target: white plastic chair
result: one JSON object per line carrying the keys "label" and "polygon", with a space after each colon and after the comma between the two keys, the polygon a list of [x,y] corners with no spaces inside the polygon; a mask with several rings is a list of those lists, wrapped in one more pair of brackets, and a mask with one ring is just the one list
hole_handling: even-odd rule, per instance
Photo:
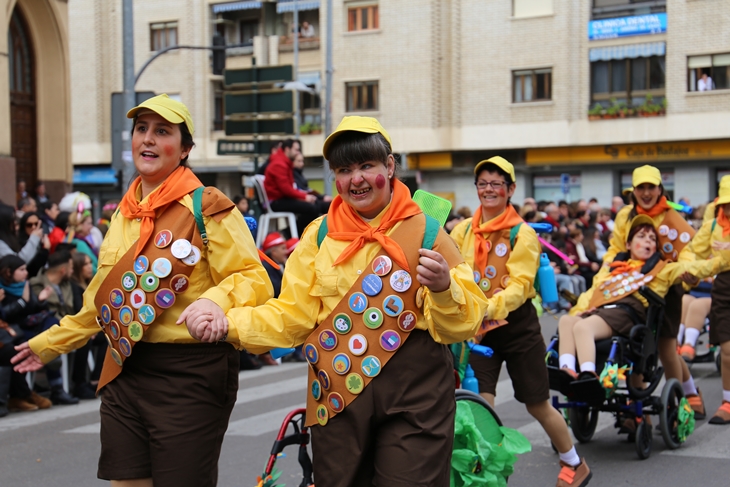
{"label": "white plastic chair", "polygon": [[296,222],[296,215],[291,212],[275,212],[271,210],[268,197],[264,185],[265,175],[254,175],[252,178],[257,199],[262,210],[258,223],[256,241],[257,247],[261,248],[265,239],[269,232],[272,220],[276,221],[276,229],[283,227],[280,223],[282,219],[286,221],[286,226],[288,227],[292,237],[299,238]]}

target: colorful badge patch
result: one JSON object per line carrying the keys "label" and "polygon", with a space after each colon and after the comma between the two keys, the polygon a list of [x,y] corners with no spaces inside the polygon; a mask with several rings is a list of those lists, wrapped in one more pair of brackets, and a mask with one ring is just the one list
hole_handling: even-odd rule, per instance
{"label": "colorful badge patch", "polygon": [[676,239],[678,235],[678,231],[675,229],[670,229],[667,235],[668,239],[672,241],[676,240]]}
{"label": "colorful badge patch", "polygon": [[307,360],[310,364],[317,364],[319,357],[318,352],[316,348],[313,344],[307,344],[304,348],[304,353]]}
{"label": "colorful badge patch", "polygon": [[132,346],[130,342],[126,337],[122,337],[119,341],[119,349],[122,355],[126,357],[130,357],[132,350]]}
{"label": "colorful badge patch", "polygon": [[369,296],[375,296],[381,292],[383,286],[381,278],[374,274],[369,274],[363,279],[362,284],[362,288],[364,293]]}
{"label": "colorful badge patch", "polygon": [[312,396],[315,400],[319,400],[321,397],[322,393],[322,389],[320,383],[317,379],[314,379],[311,384],[310,389]]}
{"label": "colorful badge patch", "polygon": [[364,322],[367,327],[371,329],[377,329],[382,325],[383,321],[383,313],[377,308],[371,307],[365,311],[364,318]]}
{"label": "colorful badge patch", "polygon": [[326,425],[328,421],[328,413],[327,408],[323,405],[319,405],[316,410],[316,415],[318,423],[322,426]]}
{"label": "colorful badge patch", "polygon": [[135,289],[130,295],[130,302],[132,306],[136,309],[140,309],[146,302],[146,295],[144,291],[140,289]]}
{"label": "colorful badge patch", "polygon": [[671,253],[673,249],[673,245],[671,243],[667,242],[663,244],[662,249],[664,253]]}
{"label": "colorful badge patch", "polygon": [[503,243],[499,243],[495,248],[495,254],[499,257],[504,257],[507,253],[507,246]]}
{"label": "colorful badge patch", "polygon": [[176,294],[180,294],[184,292],[188,289],[189,285],[189,281],[188,277],[182,274],[179,274],[172,277],[170,281],[170,287]]}
{"label": "colorful badge patch", "polygon": [[367,349],[367,340],[362,334],[356,334],[351,336],[348,342],[348,347],[350,351],[353,355],[358,356],[364,354]]}
{"label": "colorful badge patch", "polygon": [[110,353],[114,361],[118,366],[122,367],[123,363],[121,356],[118,351],[113,348],[110,347]]}
{"label": "colorful badge patch", "polygon": [[491,288],[491,282],[486,278],[482,279],[479,283],[480,289],[484,292],[488,292]]}
{"label": "colorful badge patch", "polygon": [[487,240],[486,243],[486,252],[488,253],[490,252],[492,248],[492,244],[491,241]]}
{"label": "colorful badge patch", "polygon": [[163,257],[156,259],[152,265],[152,271],[155,276],[161,279],[169,276],[172,271],[172,265],[169,259]]}
{"label": "colorful badge patch", "polygon": [[666,225],[662,225],[658,227],[658,232],[660,236],[667,236],[669,232],[669,227]]}
{"label": "colorful badge patch", "polygon": [[407,310],[398,316],[398,326],[401,330],[405,332],[409,332],[414,329],[417,323],[417,317],[415,313],[411,311]]}
{"label": "colorful badge patch", "polygon": [[492,279],[496,277],[497,273],[496,267],[492,265],[490,265],[485,268],[485,277],[489,279]]}
{"label": "colorful badge patch", "polygon": [[361,365],[361,368],[364,375],[371,378],[376,376],[379,374],[382,367],[380,360],[376,357],[371,355],[364,358]]}
{"label": "colorful badge patch", "polygon": [[503,289],[501,288],[495,288],[492,294],[493,294],[493,296],[503,291]]}
{"label": "colorful badge patch", "polygon": [[684,232],[679,236],[680,242],[681,242],[685,244],[689,242],[691,239],[691,237],[689,233],[688,232]]}
{"label": "colorful badge patch", "polygon": [[324,390],[329,390],[330,386],[330,380],[328,375],[326,371],[322,370],[320,370],[317,375],[321,385]]}
{"label": "colorful badge patch", "polygon": [[333,359],[332,365],[335,372],[340,375],[344,375],[348,373],[350,369],[351,365],[351,361],[349,357],[345,354],[337,354]]}
{"label": "colorful badge patch", "polygon": [[508,286],[510,280],[510,276],[508,275],[506,275],[502,277],[501,282],[502,287],[505,288]]}
{"label": "colorful badge patch", "polygon": [[133,268],[134,271],[137,275],[141,275],[148,271],[149,265],[149,259],[143,255],[139,255],[135,261]]}
{"label": "colorful badge patch", "polygon": [[391,330],[386,330],[381,334],[380,341],[380,345],[385,351],[392,352],[398,349],[401,343],[400,335],[396,332]]}
{"label": "colorful badge patch", "polygon": [[145,325],[151,324],[154,320],[156,316],[156,312],[152,306],[145,303],[138,311],[138,318],[141,323]]}
{"label": "colorful badge patch", "polygon": [[162,289],[156,293],[155,298],[155,303],[161,308],[165,309],[169,308],[174,305],[175,301],[175,294],[171,290],[167,289]]}
{"label": "colorful badge patch", "polygon": [[478,283],[480,281],[481,277],[480,273],[477,271],[473,271],[474,281],[474,282]]}
{"label": "colorful badge patch", "polygon": [[345,406],[345,402],[343,398],[338,392],[333,392],[328,395],[327,400],[329,406],[332,411],[336,413],[343,411]]}
{"label": "colorful badge patch", "polygon": [[192,250],[190,254],[186,258],[182,259],[183,263],[189,266],[193,266],[197,264],[201,259],[201,253],[200,249],[196,246],[192,244]]}
{"label": "colorful badge patch", "polygon": [[136,342],[142,339],[144,333],[143,328],[139,322],[134,321],[129,325],[128,330],[129,338]]}
{"label": "colorful badge patch", "polygon": [[128,271],[123,274],[121,283],[124,290],[128,292],[132,291],[136,287],[137,283],[137,276],[134,272]]}
{"label": "colorful badge patch", "polygon": [[333,331],[329,330],[323,330],[319,335],[318,339],[320,346],[323,350],[330,351],[334,349],[337,345],[338,341],[337,336]]}
{"label": "colorful badge patch", "polygon": [[158,288],[159,284],[159,278],[152,273],[151,272],[147,272],[140,277],[140,284],[142,289],[146,292],[154,292]]}
{"label": "colorful badge patch", "polygon": [[179,239],[172,243],[171,251],[172,255],[176,258],[181,260],[187,257],[191,254],[192,250],[192,245],[188,240],[184,239]]}
{"label": "colorful badge patch", "polygon": [[393,273],[390,278],[390,284],[393,290],[400,292],[405,292],[411,287],[412,283],[412,277],[407,271],[403,270],[398,270]]}
{"label": "colorful badge patch", "polygon": [[343,313],[338,313],[333,319],[333,324],[335,331],[341,334],[347,334],[351,330],[352,326],[352,320],[347,314]]}
{"label": "colorful badge patch", "polygon": [[154,240],[156,248],[164,248],[168,246],[172,242],[173,238],[172,232],[169,230],[162,230],[156,235]]}
{"label": "colorful badge patch", "polygon": [[128,326],[132,322],[134,318],[133,310],[128,306],[123,306],[119,311],[119,320],[124,326]]}
{"label": "colorful badge patch", "polygon": [[350,373],[346,378],[346,387],[349,392],[355,395],[361,393],[364,388],[364,382],[361,376],[357,373]]}
{"label": "colorful badge patch", "polygon": [[388,316],[395,317],[399,315],[403,311],[404,307],[404,303],[402,299],[398,296],[394,295],[389,295],[384,299],[383,304],[383,310]]}
{"label": "colorful badge patch", "polygon": [[391,271],[392,267],[392,260],[387,256],[379,256],[374,260],[372,265],[372,269],[375,274],[379,276],[385,276]]}
{"label": "colorful badge patch", "polygon": [[111,336],[114,340],[118,340],[120,338],[121,334],[120,326],[119,325],[116,321],[112,320],[109,325],[109,332]]}
{"label": "colorful badge patch", "polygon": [[111,310],[109,306],[105,304],[104,303],[101,307],[100,311],[101,315],[101,318],[104,324],[108,324],[110,321],[112,317],[111,312]]}
{"label": "colorful badge patch", "polygon": [[117,309],[121,307],[124,303],[124,296],[123,292],[119,289],[113,289],[110,293],[110,303],[113,308]]}
{"label": "colorful badge patch", "polygon": [[356,292],[349,297],[348,303],[350,310],[357,314],[363,313],[367,307],[368,303],[368,300],[364,293]]}

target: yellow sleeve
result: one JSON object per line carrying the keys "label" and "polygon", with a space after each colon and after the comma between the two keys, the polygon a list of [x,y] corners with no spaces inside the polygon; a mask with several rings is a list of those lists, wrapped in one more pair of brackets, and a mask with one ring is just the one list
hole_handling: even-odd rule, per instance
{"label": "yellow sleeve", "polygon": [[690,243],[686,248],[689,248],[692,253],[699,259],[707,259],[712,252],[711,243],[712,245],[712,225],[714,220],[713,216],[713,220],[705,221]]}
{"label": "yellow sleeve", "polygon": [[488,318],[494,320],[506,319],[507,315],[521,306],[535,295],[534,283],[539,265],[541,247],[535,231],[524,223],[520,228],[516,238],[514,247],[510,253],[506,266],[510,278],[509,283],[503,291],[490,297],[487,313]]}
{"label": "yellow sleeve", "polygon": [[609,247],[603,258],[603,265],[606,266],[610,264],[615,258],[618,253],[627,251],[626,244],[630,227],[630,221],[627,219],[629,214],[633,208],[633,206],[624,206],[618,213],[615,220],[613,233]]}
{"label": "yellow sleeve", "polygon": [[715,215],[716,205],[714,201],[707,204],[703,217],[703,224],[709,221],[711,221],[715,219]]}
{"label": "yellow sleeve", "polygon": [[706,260],[698,260],[690,262],[684,262],[670,263],[665,266],[659,274],[659,279],[668,282],[670,286],[681,282],[680,278],[686,271],[700,279],[704,279],[726,271],[730,268],[730,251],[721,251],[716,257]]}
{"label": "yellow sleeve", "polygon": [[466,233],[468,228],[470,229],[471,219],[465,219],[465,220],[457,224],[452,230],[449,235],[456,243],[457,247],[461,248],[464,242]]}

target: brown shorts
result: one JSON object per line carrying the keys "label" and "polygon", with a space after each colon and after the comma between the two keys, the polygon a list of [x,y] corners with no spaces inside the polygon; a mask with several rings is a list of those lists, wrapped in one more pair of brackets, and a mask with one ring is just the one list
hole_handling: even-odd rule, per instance
{"label": "brown shorts", "polygon": [[474,354],[470,355],[469,360],[479,384],[480,392],[495,394],[502,363],[506,361],[508,372],[513,384],[515,399],[525,404],[535,404],[549,399],[549,385],[547,368],[545,362],[546,347],[541,333],[540,324],[533,304],[530,300],[507,316],[508,324],[488,332],[480,343],[495,350],[493,356],[489,358]]}
{"label": "brown shorts", "polygon": [[659,336],[662,338],[676,338],[679,332],[681,320],[682,304],[682,298],[685,292],[681,283],[670,287],[664,298],[666,304],[664,308],[664,321],[660,327]]}
{"label": "brown shorts", "polygon": [[714,345],[718,345],[725,342],[730,341],[730,272],[725,272],[716,276],[713,285],[711,295],[712,300],[710,314],[710,343]]}
{"label": "brown shorts", "polygon": [[455,399],[454,392],[455,384],[452,355],[448,347],[435,343],[426,331],[415,330],[379,374],[345,410],[329,420],[326,426],[315,425],[311,428],[315,479],[317,487],[369,487],[373,485],[397,487],[415,486],[432,487],[448,487],[450,480],[450,466],[454,432]]}
{"label": "brown shorts", "polygon": [[[635,324],[631,313],[621,306],[616,306],[609,305],[597,309],[591,313],[585,314],[584,317],[595,315],[603,319],[613,331],[613,335],[628,337],[632,328]],[[646,318],[646,309],[638,299],[632,295],[624,298],[613,304],[616,305],[623,305],[631,308],[639,319],[644,322]]]}
{"label": "brown shorts", "polygon": [[99,461],[98,478],[109,480],[123,480],[152,477],[154,485],[184,487],[212,487],[217,484],[218,460],[223,439],[236,398],[238,386],[239,352],[229,344],[151,344],[140,342],[135,347],[131,356],[125,361],[122,373],[101,390],[101,455]]}

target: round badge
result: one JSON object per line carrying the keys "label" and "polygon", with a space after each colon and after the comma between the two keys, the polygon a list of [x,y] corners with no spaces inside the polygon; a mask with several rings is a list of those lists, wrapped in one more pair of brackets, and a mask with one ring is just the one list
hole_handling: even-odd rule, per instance
{"label": "round badge", "polygon": [[121,334],[120,326],[119,325],[116,321],[112,320],[109,325],[109,332],[111,336],[114,340],[118,340],[120,338]]}
{"label": "round badge", "polygon": [[156,312],[152,306],[148,304],[144,304],[139,308],[138,313],[138,319],[142,324],[147,325],[151,324],[154,320],[156,316]]}
{"label": "round badge", "polygon": [[372,307],[366,310],[364,316],[364,322],[367,327],[371,329],[376,329],[382,325],[383,321],[383,313],[377,308]]}
{"label": "round badge", "polygon": [[480,281],[479,285],[482,290],[482,291],[486,292],[490,290],[491,288],[491,283],[488,278],[487,280],[486,278]]}
{"label": "round badge", "polygon": [[157,306],[163,309],[171,308],[175,302],[175,294],[171,290],[167,289],[161,289],[156,293],[155,298],[155,302]]}
{"label": "round badge", "polygon": [[333,324],[335,331],[341,334],[347,334],[351,330],[352,326],[352,320],[347,314],[343,313],[338,313],[333,319]]}
{"label": "round badge", "polygon": [[372,265],[372,269],[375,274],[379,276],[385,276],[391,271],[392,267],[392,261],[389,256],[379,256],[374,260]]}
{"label": "round badge", "polygon": [[180,294],[184,292],[188,289],[189,285],[189,281],[188,277],[182,274],[177,274],[171,278],[170,283],[170,287],[176,294]]}
{"label": "round badge", "polygon": [[201,259],[201,253],[200,249],[196,246],[192,244],[192,250],[190,254],[181,261],[188,266],[195,266]]}
{"label": "round badge", "polygon": [[130,342],[126,337],[122,337],[119,341],[119,350],[124,357],[129,357],[131,354],[132,350],[132,346]]}
{"label": "round badge", "polygon": [[327,408],[323,405],[319,405],[316,410],[316,415],[318,423],[322,426],[326,425],[328,421],[328,413]]}
{"label": "round badge", "polygon": [[389,352],[392,352],[398,349],[401,343],[400,337],[398,333],[392,330],[385,330],[381,335],[380,340],[380,344],[383,349]]}
{"label": "round badge", "polygon": [[134,272],[128,271],[123,274],[121,283],[124,290],[128,292],[132,291],[136,287],[137,283],[137,276]]}
{"label": "round badge", "polygon": [[136,309],[140,309],[146,302],[146,295],[144,291],[140,289],[135,289],[130,295],[130,302],[132,306]]}
{"label": "round badge", "polygon": [[629,284],[629,280],[627,279],[625,279],[621,281],[621,285],[624,286],[625,286]]}
{"label": "round badge", "polygon": [[619,296],[623,296],[626,292],[623,287],[617,291],[617,292]]}
{"label": "round badge", "polygon": [[669,232],[669,227],[666,225],[660,225],[658,228],[658,234],[661,236],[667,236]]}
{"label": "round badge", "polygon": [[151,272],[147,272],[140,277],[140,284],[142,289],[147,292],[154,292],[159,286],[159,278]]}
{"label": "round badge", "polygon": [[357,292],[352,294],[348,300],[348,303],[350,310],[357,314],[363,313],[367,307],[368,303],[368,300],[364,293]]}
{"label": "round badge", "polygon": [[111,339],[107,333],[104,334],[104,335],[107,341],[108,345],[110,349],[113,349],[113,343]]}
{"label": "round badge", "polygon": [[138,322],[134,321],[129,325],[128,330],[129,338],[136,342],[138,342],[142,337],[144,332],[142,325]]}
{"label": "round badge", "polygon": [[120,289],[113,289],[110,293],[110,303],[113,308],[118,309],[124,304],[124,295]]}
{"label": "round badge", "polygon": [[492,279],[496,277],[497,273],[495,266],[490,265],[485,268],[485,277],[489,279]]}
{"label": "round badge", "polygon": [[380,360],[376,356],[371,355],[364,358],[361,365],[361,368],[364,375],[371,378],[376,376],[379,374],[382,367]]}
{"label": "round badge", "polygon": [[156,248],[164,248],[168,246],[172,242],[173,238],[172,232],[169,230],[163,230],[158,232],[154,240]]}
{"label": "round badge", "polygon": [[348,347],[350,351],[353,355],[358,356],[364,354],[367,348],[367,340],[362,334],[356,334],[351,336],[348,342]]}
{"label": "round badge", "polygon": [[311,384],[310,390],[313,398],[315,399],[313,400],[319,400],[321,397],[322,393],[322,389],[320,383],[317,379],[314,379]]}
{"label": "round badge", "polygon": [[134,317],[133,310],[128,306],[123,306],[119,311],[119,320],[123,326],[127,326],[133,321]]}
{"label": "round badge", "polygon": [[383,310],[388,316],[395,317],[399,315],[403,311],[404,307],[404,303],[402,299],[398,296],[394,295],[389,295],[384,299],[383,304]]}
{"label": "round badge", "polygon": [[346,384],[347,390],[351,393],[355,395],[361,393],[364,388],[364,382],[361,376],[357,373],[350,373],[346,378]]}
{"label": "round badge", "polygon": [[326,351],[330,351],[334,349],[337,345],[338,341],[337,336],[333,331],[329,330],[325,330],[320,333],[318,338],[319,344],[322,349]]}
{"label": "round badge", "polygon": [[662,249],[664,253],[671,253],[673,249],[673,245],[671,243],[667,242],[663,244]]}
{"label": "round badge", "polygon": [[350,369],[351,365],[351,361],[349,357],[345,354],[336,354],[333,359],[332,366],[335,372],[340,375],[344,375],[348,373]]}
{"label": "round badge", "polygon": [[473,272],[474,280],[477,284],[480,281],[481,277],[480,273],[477,271],[475,271]]}
{"label": "round badge", "polygon": [[151,270],[153,274],[157,277],[161,279],[169,276],[172,271],[172,265],[169,259],[162,257],[157,259],[153,262]]}
{"label": "round badge", "polygon": [[508,275],[506,275],[502,277],[501,281],[500,281],[503,288],[506,288],[508,285],[510,280],[510,276]]}
{"label": "round badge", "polygon": [[647,283],[653,280],[654,276],[650,275],[648,275],[644,277],[644,281]]}
{"label": "round badge", "polygon": [[118,351],[113,348],[110,348],[110,353],[114,361],[118,366],[122,367],[123,363],[121,356]]}
{"label": "round badge", "polygon": [[149,266],[149,259],[143,255],[139,255],[135,261],[133,267],[134,272],[138,275],[142,275],[148,270]]}
{"label": "round badge", "polygon": [[324,390],[329,390],[330,386],[330,380],[328,375],[326,371],[322,370],[320,370],[317,375],[321,385]]}
{"label": "round badge", "polygon": [[415,313],[411,311],[407,310],[398,316],[397,324],[400,329],[405,332],[409,332],[414,329],[417,323],[417,317]]}
{"label": "round badge", "polygon": [[681,242],[685,244],[689,242],[691,239],[691,237],[689,233],[688,232],[684,232],[679,236],[680,242]]}
{"label": "round badge", "polygon": [[675,241],[678,236],[678,231],[675,229],[670,229],[667,236],[670,239],[668,240]]}
{"label": "round badge", "polygon": [[95,316],[95,321],[97,325],[98,326],[99,326],[101,330],[104,330],[104,325],[101,320],[101,318],[97,316],[96,318]]}
{"label": "round badge", "polygon": [[330,408],[333,412],[338,413],[344,410],[345,406],[345,402],[343,398],[338,392],[333,392],[328,394],[327,401]]}
{"label": "round badge", "polygon": [[109,306],[105,304],[103,304],[100,309],[101,317],[102,320],[104,324],[108,324],[110,321],[112,316],[111,314],[111,310]]}
{"label": "round badge", "polygon": [[171,248],[171,252],[174,257],[181,260],[187,257],[191,254],[192,250],[192,245],[188,240],[184,239],[178,239],[173,242]]}
{"label": "round badge", "polygon": [[503,243],[499,243],[495,248],[495,254],[499,257],[504,257],[507,253],[507,246]]}
{"label": "round badge", "polygon": [[363,278],[362,285],[362,289],[365,294],[369,296],[375,296],[382,291],[383,286],[381,278],[374,274],[370,274]]}
{"label": "round badge", "polygon": [[310,364],[316,364],[319,358],[318,352],[316,348],[313,344],[307,344],[304,348],[304,353],[307,360]]}
{"label": "round badge", "polygon": [[390,284],[393,290],[400,292],[405,292],[411,287],[412,283],[412,277],[407,271],[403,270],[398,270],[393,273],[390,278]]}

